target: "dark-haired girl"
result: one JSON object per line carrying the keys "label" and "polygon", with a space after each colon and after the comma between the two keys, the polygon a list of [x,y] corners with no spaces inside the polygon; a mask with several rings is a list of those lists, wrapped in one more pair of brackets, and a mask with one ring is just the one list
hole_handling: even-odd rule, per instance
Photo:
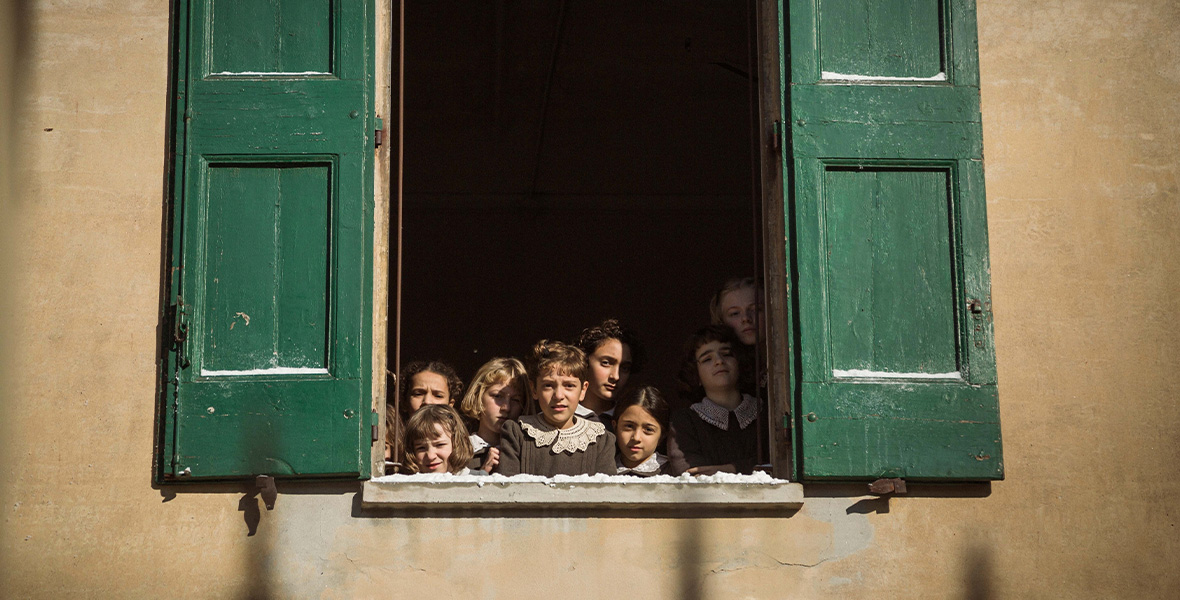
{"label": "dark-haired girl", "polygon": [[386,473],[406,472],[409,462],[408,457],[404,451],[404,426],[411,415],[424,405],[431,404],[441,404],[453,406],[456,400],[462,396],[463,383],[452,367],[440,361],[413,361],[405,365],[401,372],[399,402],[395,410],[394,403],[387,403],[386,416],[387,431],[386,442]]}
{"label": "dark-haired girl", "polygon": [[672,469],[667,457],[659,453],[658,449],[669,428],[669,406],[656,387],[648,386],[636,390],[616,407],[616,435],[618,452],[616,456],[617,474],[647,477],[662,474],[672,474]]}
{"label": "dark-haired girl", "polygon": [[673,437],[669,443],[669,453],[675,469],[698,475],[706,475],[720,472],[751,473],[757,461],[760,431],[758,423],[763,404],[759,399],[741,392],[743,371],[737,352],[739,341],[730,327],[716,325],[697,331],[688,341],[679,379],[687,397],[701,399],[675,415],[672,420]]}
{"label": "dark-haired girl", "polygon": [[598,418],[609,427],[615,414],[615,404],[622,395],[630,374],[639,372],[644,362],[644,350],[634,331],[622,325],[615,319],[606,319],[601,323],[582,331],[576,344],[586,355],[588,366],[588,388],[584,401],[579,404],[578,415],[587,418]]}

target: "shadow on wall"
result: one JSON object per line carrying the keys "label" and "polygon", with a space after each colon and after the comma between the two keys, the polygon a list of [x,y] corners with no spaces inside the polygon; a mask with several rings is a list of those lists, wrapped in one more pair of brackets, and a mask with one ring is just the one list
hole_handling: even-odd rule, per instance
{"label": "shadow on wall", "polygon": [[704,583],[702,550],[703,543],[702,536],[701,521],[696,519],[686,519],[681,521],[680,552],[678,558],[678,563],[674,565],[678,574],[679,592],[676,596],[683,600],[702,600],[704,597],[702,589]]}
{"label": "shadow on wall", "polygon": [[[20,172],[18,161],[18,135],[15,127],[23,122],[18,113],[29,72],[25,66],[29,59],[29,3],[23,0],[0,0],[0,440],[12,440],[7,431],[12,425],[6,415],[7,409],[13,405],[8,396],[13,388],[11,362],[7,341],[13,339],[12,332],[18,319],[12,318],[14,301],[11,293],[18,287],[12,283],[16,276],[16,262],[11,251],[15,230],[18,199],[16,173]],[[8,468],[9,452],[0,443],[0,499],[9,500],[9,483],[7,476],[15,470]],[[14,557],[4,549],[0,548],[0,573],[12,573],[17,570],[9,567],[9,561],[14,561]],[[0,576],[0,597],[14,597],[7,590],[9,578]],[[6,519],[0,521],[0,538],[8,540],[4,535]]]}
{"label": "shadow on wall", "polygon": [[248,600],[264,600],[276,597],[272,584],[273,557],[275,532],[275,525],[262,527],[259,535],[262,516],[259,494],[256,490],[245,494],[239,502],[239,508],[248,527],[247,539],[243,549],[243,573],[246,580],[240,597]]}
{"label": "shadow on wall", "polygon": [[966,590],[964,596],[964,600],[989,600],[994,597],[992,586],[993,577],[992,552],[991,548],[981,543],[976,543],[968,548],[964,556],[964,566]]}
{"label": "shadow on wall", "polygon": [[[276,597],[272,585],[276,527],[272,518],[269,526],[262,526],[263,508],[269,513],[275,508],[277,501],[277,491],[274,479],[262,477],[247,483],[247,491],[239,502],[239,509],[242,513],[247,527],[247,539],[243,549],[243,573],[246,578],[242,597],[249,600],[262,600]],[[269,457],[280,456],[283,447],[281,427],[276,427],[265,435],[257,435],[239,429],[238,447],[243,456],[249,457],[250,464],[263,464]]]}
{"label": "shadow on wall", "polygon": [[[277,569],[280,521],[275,513],[283,508],[285,497],[305,495],[326,496],[354,496],[354,516],[359,516],[361,494],[359,481],[351,480],[323,481],[309,481],[275,480],[274,496],[267,500],[267,495],[254,479],[246,481],[201,482],[180,484],[171,483],[158,486],[162,502],[182,501],[186,495],[201,496],[218,495],[239,497],[237,508],[242,520],[239,542],[234,544],[231,551],[239,551],[242,568],[235,581],[226,583],[224,587],[239,590],[236,597],[244,599],[255,600],[284,597]],[[248,451],[265,452],[261,447],[247,445]],[[0,599],[13,596],[0,594]]]}

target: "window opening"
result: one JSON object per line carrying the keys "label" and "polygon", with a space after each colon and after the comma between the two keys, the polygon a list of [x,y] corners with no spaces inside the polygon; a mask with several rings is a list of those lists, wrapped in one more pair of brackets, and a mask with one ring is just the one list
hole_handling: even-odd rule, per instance
{"label": "window opening", "polygon": [[[400,253],[398,332],[390,336],[390,371],[398,371],[397,361],[441,359],[452,364],[465,381],[492,356],[521,356],[540,338],[571,340],[583,329],[611,316],[638,330],[647,350],[647,365],[627,386],[655,385],[681,410],[697,400],[679,398],[675,378],[686,338],[709,321],[708,300],[726,279],[761,274],[761,197],[756,128],[759,119],[753,8],[744,2],[530,1],[404,3],[404,136]],[[770,449],[763,446],[759,462],[767,462]]]}

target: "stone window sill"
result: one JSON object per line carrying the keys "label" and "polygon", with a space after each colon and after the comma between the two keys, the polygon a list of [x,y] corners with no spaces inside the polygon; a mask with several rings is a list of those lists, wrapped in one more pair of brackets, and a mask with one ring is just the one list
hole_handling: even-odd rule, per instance
{"label": "stone window sill", "polygon": [[362,492],[362,505],[367,508],[428,509],[502,509],[525,508],[606,509],[709,509],[773,511],[792,512],[802,507],[804,497],[802,484],[782,481],[770,483],[693,483],[679,482],[657,483],[638,483],[636,478],[624,478],[627,482],[587,482],[554,480],[521,482],[488,480],[484,481],[416,481],[407,477],[396,481],[379,479],[365,482]]}

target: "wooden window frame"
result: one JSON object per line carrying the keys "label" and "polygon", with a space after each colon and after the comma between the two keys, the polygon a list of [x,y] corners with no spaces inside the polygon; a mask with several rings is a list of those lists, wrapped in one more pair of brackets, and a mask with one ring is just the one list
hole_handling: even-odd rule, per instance
{"label": "wooden window frame", "polygon": [[[758,94],[758,162],[761,174],[762,252],[761,276],[763,284],[767,334],[763,354],[767,361],[768,412],[771,430],[770,456],[776,475],[794,481],[801,479],[801,443],[802,368],[799,306],[789,287],[799,283],[798,249],[793,237],[796,233],[796,190],[792,180],[797,157],[792,149],[791,66],[788,53],[791,0],[750,0],[756,11]],[[725,483],[708,499],[695,498],[687,491],[664,495],[658,492],[622,494],[598,487],[613,484],[560,483],[556,484],[521,483],[474,486],[457,482],[451,490],[432,484],[367,482],[364,501],[368,506],[399,506],[413,509],[481,503],[492,508],[533,505],[608,508],[669,505],[705,507],[721,505]],[[950,49],[954,56],[944,56],[946,73],[963,68],[963,85],[978,87],[974,6],[969,0],[942,0],[942,9],[956,11],[940,16],[940,27],[948,28],[947,19],[953,19],[955,30],[943,29],[943,35],[960,38]],[[749,493],[753,496],[735,501],[737,507],[756,508],[802,504],[801,484],[792,482],[791,493],[799,493],[798,504],[786,498],[782,489],[770,494]],[[962,462],[948,473],[931,476],[942,485],[1003,478],[1002,460],[997,455],[992,472],[974,471],[962,480]],[[934,163],[951,171],[959,160],[981,160],[981,155],[926,158],[893,161],[902,167]],[[994,343],[990,336],[990,301],[976,302],[969,310],[985,321],[984,344]],[[989,381],[994,386],[994,360],[980,360],[981,378],[967,380],[972,384]],[[811,485],[864,480],[850,475],[807,481]],[[855,166],[881,163],[881,158],[834,159],[833,165],[844,160]],[[980,163],[968,181],[982,195],[982,168]],[[988,427],[995,427],[994,450],[999,453],[998,414],[992,413]],[[884,486],[869,486],[875,494],[901,489],[892,482]],[[988,461],[994,457],[981,455],[955,459]],[[986,234],[984,222],[983,247],[973,249],[986,255]],[[578,487],[585,499],[571,499]],[[982,196],[975,198],[976,205],[983,203]],[[550,489],[533,488],[548,485]]]}
{"label": "wooden window frame", "polygon": [[[752,33],[757,40],[758,102],[758,159],[761,172],[762,254],[760,278],[763,282],[767,337],[764,353],[768,361],[768,410],[771,444],[769,455],[775,476],[793,480],[795,474],[790,357],[791,310],[785,274],[788,273],[783,158],[786,146],[781,125],[783,91],[780,84],[782,68],[778,0],[748,0],[755,11],[756,27]],[[394,41],[389,63],[398,113],[396,120],[390,118],[391,139],[396,140],[396,154],[391,161],[391,199],[390,224],[378,221],[375,227],[397,233],[396,252],[390,265],[389,296],[393,301],[376,302],[374,323],[384,322],[381,306],[393,306],[388,317],[394,322],[389,334],[395,339],[392,360],[388,387],[375,401],[375,410],[384,415],[387,403],[396,403],[400,387],[397,383],[401,363],[401,283],[403,180],[404,82],[401,76],[404,66],[404,0],[400,0],[392,9],[391,37]],[[384,476],[383,463],[377,459],[379,451],[383,456],[383,443],[374,446],[373,478]],[[374,356],[388,359],[388,344],[374,333]],[[386,427],[383,419],[380,428],[380,439],[385,440]],[[398,503],[406,503],[406,497],[397,493]]]}

